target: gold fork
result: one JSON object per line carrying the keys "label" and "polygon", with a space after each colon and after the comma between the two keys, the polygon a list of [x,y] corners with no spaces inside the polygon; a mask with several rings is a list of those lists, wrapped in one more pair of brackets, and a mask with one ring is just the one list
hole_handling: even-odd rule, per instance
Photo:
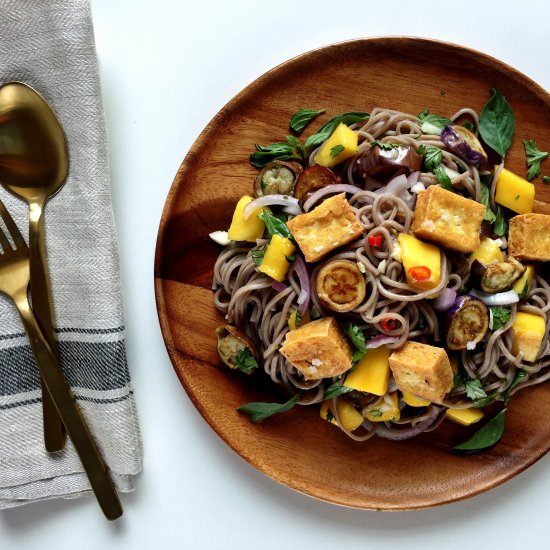
{"label": "gold fork", "polygon": [[2,201],[0,201],[0,216],[4,223],[13,242],[13,246],[0,225],[0,248],[3,252],[0,256],[0,291],[10,297],[15,304],[28,337],[43,380],[52,397],[54,404],[79,456],[100,506],[108,519],[112,520],[122,516],[122,508],[115,489],[104,462],[72,396],[68,385],[61,371],[57,360],[42,332],[30,307],[27,295],[30,278],[29,250],[21,234]]}

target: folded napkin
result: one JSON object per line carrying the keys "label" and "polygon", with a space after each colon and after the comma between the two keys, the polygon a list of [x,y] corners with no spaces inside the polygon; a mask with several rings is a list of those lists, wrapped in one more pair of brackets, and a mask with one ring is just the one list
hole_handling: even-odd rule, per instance
{"label": "folded napkin", "polygon": [[[57,114],[66,133],[70,157],[69,177],[59,194],[49,201],[45,209],[46,243],[62,368],[120,492],[131,491],[142,465],[141,444],[124,343],[123,308],[119,274],[117,245],[112,212],[104,119],[89,0],[3,0],[0,15],[0,83],[16,80],[29,84],[43,95]],[[14,306],[5,296],[0,295],[0,509],[55,497],[73,497],[90,492],[90,487],[78,457],[69,439],[63,451],[49,455],[44,449],[41,394],[38,371]],[[26,204],[10,195],[2,187],[0,195],[24,235],[28,236],[28,212]]]}

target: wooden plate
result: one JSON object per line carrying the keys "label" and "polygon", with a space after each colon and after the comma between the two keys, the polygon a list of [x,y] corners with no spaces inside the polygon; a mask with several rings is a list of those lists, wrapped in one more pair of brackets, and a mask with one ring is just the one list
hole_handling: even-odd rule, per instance
{"label": "wooden plate", "polygon": [[[220,248],[207,237],[211,231],[228,228],[235,203],[242,194],[251,192],[256,171],[247,160],[256,143],[267,144],[285,137],[290,116],[300,108],[326,108],[326,115],[314,122],[312,132],[323,122],[341,112],[386,107],[416,114],[426,107],[438,114],[449,115],[466,105],[480,110],[494,86],[505,95],[515,111],[517,125],[515,139],[507,158],[507,167],[525,175],[525,160],[521,139],[536,139],[541,150],[550,150],[550,95],[524,75],[487,55],[450,44],[414,38],[378,38],[341,43],[306,53],[273,69],[244,89],[218,113],[193,145],[177,173],[162,216],[156,251],[155,282],[158,311],[165,342],[176,372],[193,403],[217,434],[249,463],[272,478],[296,490],[333,503],[367,509],[403,510],[434,506],[469,497],[496,486],[527,468],[548,451],[550,443],[550,385],[541,385],[517,394],[510,405],[505,436],[497,446],[478,455],[456,456],[447,449],[466,438],[467,430],[446,422],[435,432],[403,443],[377,439],[358,444],[321,419],[316,408],[295,407],[291,412],[272,417],[258,426],[236,411],[237,406],[252,401],[273,401],[282,399],[275,391],[252,387],[247,378],[221,368],[216,352],[214,330],[224,319],[214,308],[211,287],[213,265]],[[550,198],[548,187],[537,184],[538,210],[543,210]]]}

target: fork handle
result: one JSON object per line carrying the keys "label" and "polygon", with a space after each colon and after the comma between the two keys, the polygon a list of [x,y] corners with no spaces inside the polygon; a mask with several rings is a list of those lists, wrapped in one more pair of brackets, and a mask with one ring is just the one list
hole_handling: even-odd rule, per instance
{"label": "fork handle", "polygon": [[70,389],[63,375],[58,362],[42,332],[30,307],[26,294],[21,293],[14,299],[44,382],[52,398],[56,408],[61,418],[79,456],[102,511],[109,520],[115,520],[123,514],[122,507],[106,466],[71,394]]}
{"label": "fork handle", "polygon": [[[45,204],[43,199],[30,204],[29,219],[30,278],[31,282],[31,292],[33,311],[40,328],[54,355],[59,359],[58,346],[54,326],[54,310],[46,258],[45,245],[44,208]],[[64,449],[65,437],[63,426],[52,399],[43,382],[41,380],[43,401],[43,424],[45,447],[48,452],[55,452]]]}

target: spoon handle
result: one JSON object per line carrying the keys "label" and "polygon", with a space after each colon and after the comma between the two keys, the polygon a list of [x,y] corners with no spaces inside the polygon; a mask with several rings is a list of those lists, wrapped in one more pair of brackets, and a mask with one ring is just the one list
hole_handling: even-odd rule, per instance
{"label": "spoon handle", "polygon": [[[29,226],[30,271],[32,304],[35,316],[43,334],[56,359],[59,360],[58,345],[55,332],[54,310],[45,251],[45,233],[43,212],[45,203],[34,203],[30,205]],[[45,447],[48,452],[56,452],[63,449],[65,442],[64,428],[50,394],[41,378],[43,402],[43,423]]]}

